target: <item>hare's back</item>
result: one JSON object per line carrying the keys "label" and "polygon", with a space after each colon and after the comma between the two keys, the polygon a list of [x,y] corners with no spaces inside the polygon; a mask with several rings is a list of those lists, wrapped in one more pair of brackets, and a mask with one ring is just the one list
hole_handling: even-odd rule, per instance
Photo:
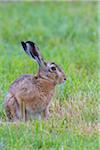
{"label": "hare's back", "polygon": [[29,74],[25,74],[27,75],[22,75],[21,77],[17,79],[12,83],[10,87],[9,92],[14,93],[18,92],[18,91],[23,89],[24,87],[24,89],[27,88],[31,85],[34,85],[32,84],[34,81],[34,76]]}

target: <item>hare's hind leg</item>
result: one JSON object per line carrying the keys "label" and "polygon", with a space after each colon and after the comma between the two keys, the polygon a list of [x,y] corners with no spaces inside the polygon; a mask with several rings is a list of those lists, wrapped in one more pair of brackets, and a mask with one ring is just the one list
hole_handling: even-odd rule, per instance
{"label": "hare's hind leg", "polygon": [[18,104],[16,99],[13,95],[12,97],[7,98],[5,104],[5,109],[7,117],[9,121],[17,121],[19,118],[18,108]]}

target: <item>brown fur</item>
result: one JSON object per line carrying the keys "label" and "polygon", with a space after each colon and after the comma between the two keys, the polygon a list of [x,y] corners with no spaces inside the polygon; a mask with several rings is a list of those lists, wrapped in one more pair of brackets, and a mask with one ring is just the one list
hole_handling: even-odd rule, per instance
{"label": "brown fur", "polygon": [[[25,111],[27,111],[27,116],[28,114],[31,115],[32,113],[32,116],[37,114],[38,115],[42,112],[49,111],[45,109],[48,106],[52,96],[54,92],[54,87],[55,87],[53,82],[45,79],[37,78],[31,75],[25,75],[18,79],[11,85],[8,95],[7,95],[5,104],[6,108],[7,115],[9,119],[13,119],[13,121],[17,119],[20,119],[20,114],[18,115],[19,108],[18,108],[24,101],[25,107]],[[25,120],[26,120],[30,117],[25,116]],[[16,103],[16,99],[17,99],[17,103]],[[46,117],[49,115],[47,114],[48,115],[44,117]],[[18,105],[15,105],[17,104],[18,102]]]}

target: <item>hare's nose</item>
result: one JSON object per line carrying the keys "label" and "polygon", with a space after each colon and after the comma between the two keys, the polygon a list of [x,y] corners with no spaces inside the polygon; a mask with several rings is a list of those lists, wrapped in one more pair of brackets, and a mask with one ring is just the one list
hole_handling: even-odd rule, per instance
{"label": "hare's nose", "polygon": [[64,78],[64,81],[66,81],[66,78]]}

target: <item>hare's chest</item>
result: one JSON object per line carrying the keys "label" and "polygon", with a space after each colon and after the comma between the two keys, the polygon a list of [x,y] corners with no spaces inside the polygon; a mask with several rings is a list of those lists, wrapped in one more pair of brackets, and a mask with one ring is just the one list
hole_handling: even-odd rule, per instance
{"label": "hare's chest", "polygon": [[45,104],[49,104],[47,103],[52,99],[54,92],[54,90],[47,92],[41,91],[40,93],[40,97],[41,101],[45,103]]}
{"label": "hare's chest", "polygon": [[49,104],[52,98],[53,94],[53,92],[52,92],[45,94],[47,93],[44,94],[43,92],[39,92],[41,93],[37,93],[39,94],[32,97],[31,98],[31,99],[27,101],[28,103],[27,104],[27,108],[31,108],[31,111],[35,112],[39,112],[39,113],[45,110]]}

